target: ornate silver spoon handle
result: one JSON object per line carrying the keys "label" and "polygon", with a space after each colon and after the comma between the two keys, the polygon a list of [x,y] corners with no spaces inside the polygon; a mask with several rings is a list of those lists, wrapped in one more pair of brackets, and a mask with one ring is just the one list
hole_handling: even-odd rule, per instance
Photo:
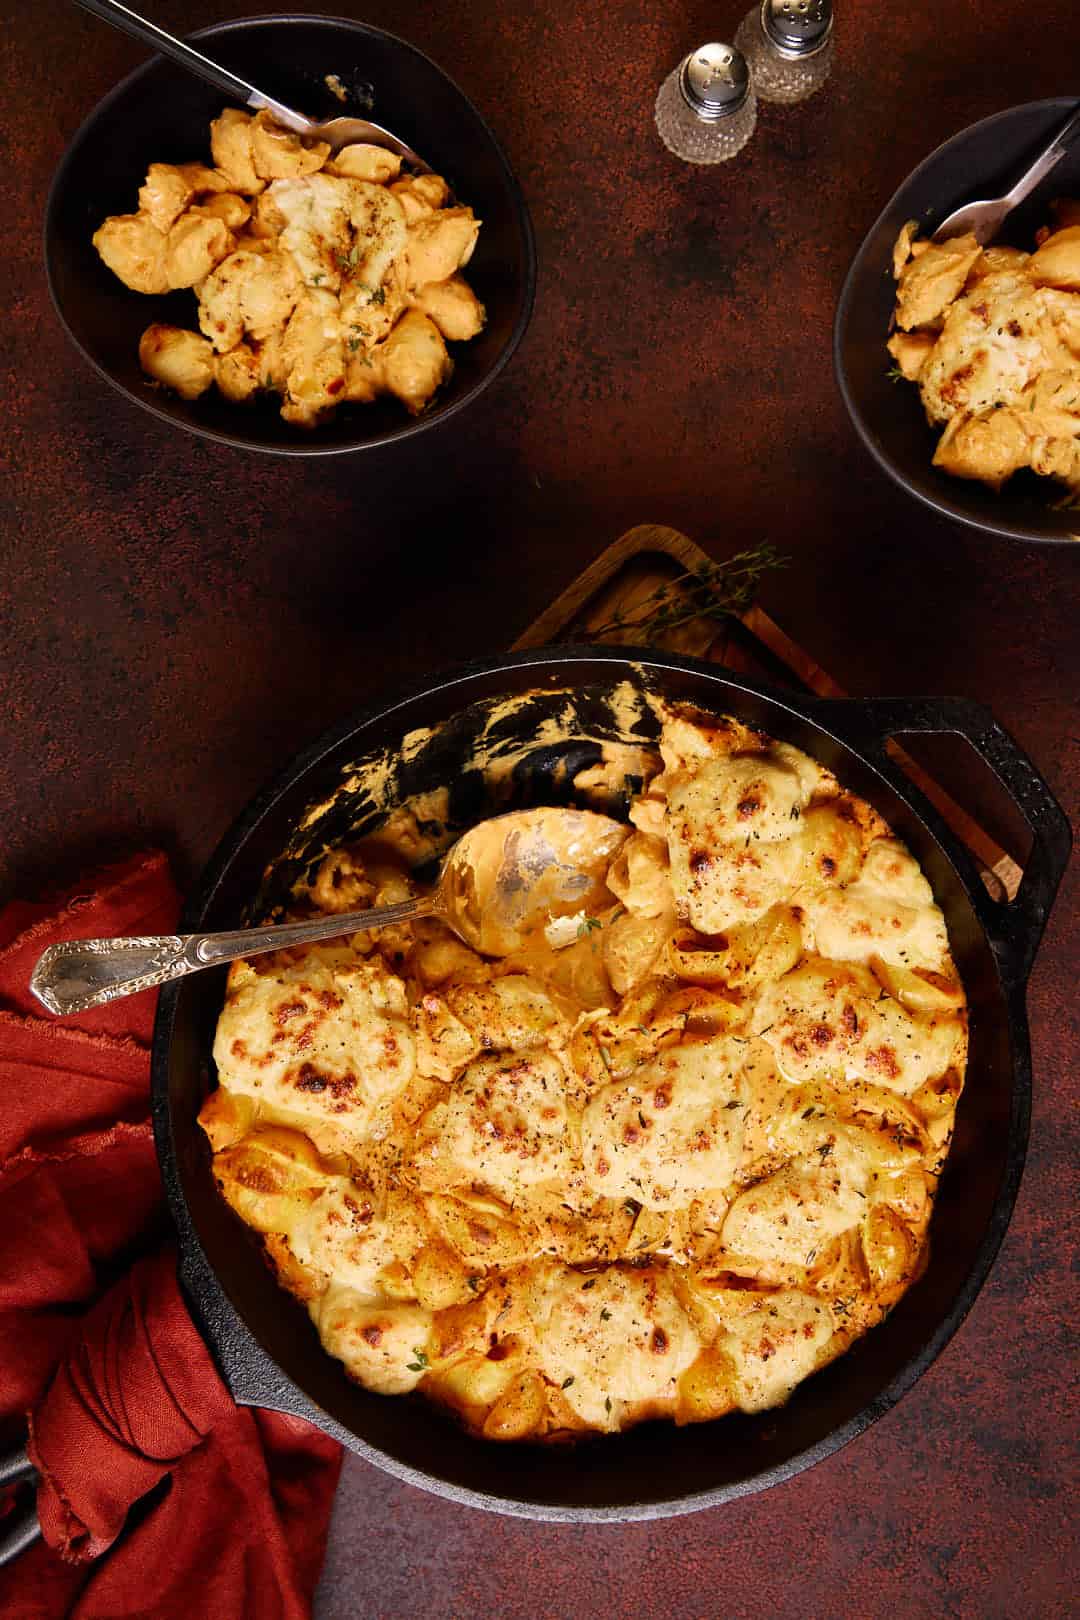
{"label": "ornate silver spoon handle", "polygon": [[67,941],[51,946],[39,959],[30,982],[31,991],[50,1012],[63,1017],[185,976],[211,966],[286,948],[318,942],[370,928],[389,926],[434,913],[438,903],[430,896],[385,907],[321,917],[300,922],[224,932],[179,936],[157,936]]}

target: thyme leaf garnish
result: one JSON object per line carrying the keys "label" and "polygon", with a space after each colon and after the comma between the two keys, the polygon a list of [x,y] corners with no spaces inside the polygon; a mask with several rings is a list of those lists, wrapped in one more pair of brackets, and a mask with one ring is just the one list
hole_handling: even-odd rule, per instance
{"label": "thyme leaf garnish", "polygon": [[745,612],[755,600],[761,579],[769,572],[785,566],[789,559],[767,541],[719,562],[710,561],[695,569],[690,569],[654,589],[643,600],[626,610],[618,609],[606,622],[590,627],[590,634],[598,639],[620,635],[653,644],[698,618],[720,624]]}

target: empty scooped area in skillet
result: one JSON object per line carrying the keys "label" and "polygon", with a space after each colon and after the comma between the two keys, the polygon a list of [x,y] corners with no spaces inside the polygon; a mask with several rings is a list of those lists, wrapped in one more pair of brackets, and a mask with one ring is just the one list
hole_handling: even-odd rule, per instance
{"label": "empty scooped area in skillet", "polygon": [[[681,1511],[769,1484],[835,1448],[879,1415],[932,1358],[973,1298],[1009,1212],[998,1193],[1022,1161],[1025,1096],[1014,1097],[1010,1019],[991,953],[957,873],[917,816],[853,753],[789,704],[704,668],[663,661],[640,671],[620,657],[557,656],[517,660],[436,686],[325,743],[294,765],[252,809],[224,847],[188,912],[189,925],[235,925],[312,804],[334,805],[334,791],[362,755],[427,728],[458,739],[481,734],[485,702],[541,690],[517,709],[523,763],[541,718],[566,725],[566,747],[576,756],[594,740],[613,691],[626,678],[647,680],[666,696],[737,715],[818,757],[883,813],[920,860],[942,905],[972,1011],[972,1047],[954,1147],[932,1224],[930,1268],[882,1326],[830,1367],[805,1382],[782,1409],[681,1429],[658,1423],[566,1451],[500,1446],[469,1439],[421,1399],[381,1399],[348,1382],[340,1365],[324,1354],[303,1310],[279,1290],[252,1237],[217,1196],[209,1171],[209,1152],[194,1117],[211,1078],[209,1052],[222,994],[222,974],[199,976],[163,994],[155,1064],[159,1142],[184,1252],[200,1245],[230,1303],[250,1329],[255,1345],[234,1334],[224,1368],[244,1396],[268,1396],[273,1362],[323,1415],[279,1388],[276,1398],[309,1415],[401,1477],[477,1504],[544,1517],[646,1517]],[[523,796],[568,777],[555,769],[559,747],[546,739],[542,768],[533,774],[523,765],[516,780]],[[203,1275],[195,1305],[212,1316],[218,1307],[215,1282]],[[430,760],[444,770],[447,756],[437,744]]]}

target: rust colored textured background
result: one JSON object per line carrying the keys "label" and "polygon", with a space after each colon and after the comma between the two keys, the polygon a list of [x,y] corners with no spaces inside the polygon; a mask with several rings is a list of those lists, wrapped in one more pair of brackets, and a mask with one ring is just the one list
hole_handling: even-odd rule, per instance
{"label": "rust colored textured background", "polygon": [[[962,693],[987,701],[1035,757],[1074,819],[1080,802],[1080,550],[1039,551],[967,534],[907,503],[860,451],[831,381],[830,323],[841,278],[869,222],[915,162],[958,128],[1017,100],[1077,92],[1075,0],[839,1],[837,67],[826,91],[800,109],[762,108],[756,138],[736,164],[702,172],[670,159],[651,129],[654,89],[685,49],[735,30],[743,2],[643,7],[620,0],[338,3],[337,9],[400,33],[434,56],[490,117],[523,181],[537,230],[542,272],[534,323],[510,371],[465,419],[381,458],[279,464],[172,435],[107,389],[70,349],[50,309],[38,253],[49,176],[79,120],[142,55],[136,46],[59,0],[20,0],[0,30],[0,82],[8,125],[1,431],[7,460],[2,560],[4,695],[0,749],[5,894],[148,839],[163,841],[187,879],[261,781],[299,746],[390,682],[504,645],[605,545],[635,521],[673,522],[721,556],[764,534],[794,556],[790,570],[767,583],[765,606],[853,692]],[[1031,1154],[1015,1218],[993,1277],[957,1338],[897,1410],[844,1452],[785,1486],[727,1509],[655,1526],[552,1528],[468,1513],[400,1485],[353,1459],[345,1470],[318,1611],[322,1620],[370,1616],[928,1617],[1062,1616],[1077,1612],[1069,1259],[1075,1140],[1079,886],[1073,866],[1030,985],[1036,1086]],[[238,13],[220,0],[146,0],[157,20],[180,33]],[[723,1428],[702,1432],[701,1445],[724,1445]]]}

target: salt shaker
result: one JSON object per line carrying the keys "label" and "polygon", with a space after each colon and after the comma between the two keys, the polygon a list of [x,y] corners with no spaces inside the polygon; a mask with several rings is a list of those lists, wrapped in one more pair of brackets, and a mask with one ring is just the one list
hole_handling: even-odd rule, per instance
{"label": "salt shaker", "polygon": [[739,51],[726,44],[709,43],[692,52],[664,79],[655,104],[655,121],[660,138],[673,154],[688,162],[711,165],[734,157],[750,139],[756,123],[756,102],[746,62]]}
{"label": "salt shaker", "polygon": [[763,100],[789,104],[804,100],[821,88],[830,73],[833,57],[833,0],[759,0],[743,19],[735,35],[735,45],[747,61],[756,95]]}

